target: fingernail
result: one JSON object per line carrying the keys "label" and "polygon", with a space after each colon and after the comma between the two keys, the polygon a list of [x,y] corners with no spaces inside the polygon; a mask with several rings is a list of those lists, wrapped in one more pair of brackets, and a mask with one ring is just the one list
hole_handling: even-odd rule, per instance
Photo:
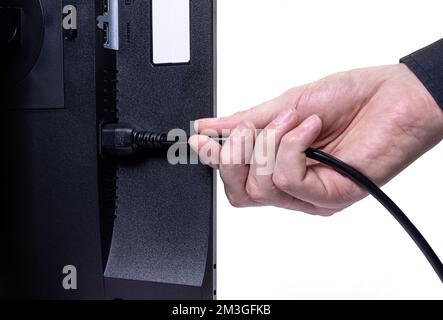
{"label": "fingernail", "polygon": [[188,143],[193,150],[197,152],[200,150],[198,150],[199,144],[199,137],[197,136],[191,136],[188,141]]}
{"label": "fingernail", "polygon": [[194,130],[197,134],[199,131],[199,121],[201,120],[196,120],[194,123]]}
{"label": "fingernail", "polygon": [[195,121],[194,124],[194,130],[197,132],[199,132],[199,126],[204,122],[208,123],[209,124],[213,123],[219,120],[220,119],[214,118],[203,118],[205,119],[200,119]]}
{"label": "fingernail", "polygon": [[302,125],[303,125],[304,128],[308,129],[318,124],[319,120],[320,122],[321,120],[318,115],[312,115],[304,121]]}
{"label": "fingernail", "polygon": [[275,125],[279,126],[284,124],[291,120],[294,115],[294,110],[292,109],[288,109],[279,114],[275,119],[274,122]]}

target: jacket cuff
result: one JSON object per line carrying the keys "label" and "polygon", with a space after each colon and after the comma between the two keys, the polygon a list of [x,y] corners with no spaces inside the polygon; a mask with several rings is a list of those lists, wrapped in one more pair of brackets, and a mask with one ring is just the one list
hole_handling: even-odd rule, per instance
{"label": "jacket cuff", "polygon": [[435,43],[401,59],[400,62],[406,64],[408,67],[418,78],[424,85],[433,97],[439,106],[443,109],[443,38]]}

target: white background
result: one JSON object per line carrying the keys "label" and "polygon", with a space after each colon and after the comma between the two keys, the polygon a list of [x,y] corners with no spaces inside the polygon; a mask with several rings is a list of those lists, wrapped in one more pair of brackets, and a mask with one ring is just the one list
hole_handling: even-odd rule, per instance
{"label": "white background", "polygon": [[[371,197],[332,218],[322,218],[273,208],[235,209],[229,205],[219,181],[218,220],[218,299],[378,299],[443,298],[443,286],[415,245],[392,217]],[[227,115],[262,102],[280,94],[288,88],[314,80],[334,72],[360,67],[397,63],[399,58],[443,37],[443,2],[439,0],[374,0],[368,1],[338,0],[218,0],[218,7],[218,101],[219,115]],[[422,158],[383,188],[404,210],[422,232],[439,255],[443,258],[443,145],[441,144]]]}

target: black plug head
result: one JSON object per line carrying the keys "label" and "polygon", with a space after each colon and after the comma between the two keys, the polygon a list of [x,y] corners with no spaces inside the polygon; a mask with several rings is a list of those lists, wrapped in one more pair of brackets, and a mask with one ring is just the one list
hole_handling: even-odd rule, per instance
{"label": "black plug head", "polygon": [[130,125],[123,123],[116,124],[108,124],[104,125],[101,131],[101,147],[103,155],[116,156],[131,156],[137,153],[138,149],[133,140],[135,129]]}

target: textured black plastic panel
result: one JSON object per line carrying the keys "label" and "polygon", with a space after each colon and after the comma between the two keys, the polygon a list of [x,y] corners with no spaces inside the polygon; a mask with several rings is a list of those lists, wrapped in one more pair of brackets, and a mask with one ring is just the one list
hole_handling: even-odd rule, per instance
{"label": "textured black plastic panel", "polygon": [[5,70],[0,71],[0,84],[0,109],[56,109],[64,107],[63,64],[63,53],[61,19],[62,11],[61,1],[47,0],[1,0],[0,6],[21,8],[22,14],[22,45],[22,49],[7,64]]}
{"label": "textured black plastic panel", "polygon": [[[214,191],[212,171],[206,167],[198,165],[171,166],[164,157],[158,156],[134,165],[120,166],[118,170],[117,210],[111,249],[105,273],[106,278],[147,281],[150,288],[149,296],[153,297],[152,290],[158,293],[157,297],[177,297],[193,299],[203,298],[212,299],[214,289],[213,280],[214,248],[213,211]],[[119,101],[118,105],[120,121],[131,123],[140,127],[159,132],[167,132],[173,128],[181,128],[189,132],[190,121],[203,117],[214,116],[215,86],[214,24],[215,14],[215,0],[191,0],[191,64],[179,65],[155,66],[151,63],[152,42],[151,23],[151,0],[120,2],[120,50],[117,55]],[[113,287],[112,282],[107,287],[111,292]]]}

